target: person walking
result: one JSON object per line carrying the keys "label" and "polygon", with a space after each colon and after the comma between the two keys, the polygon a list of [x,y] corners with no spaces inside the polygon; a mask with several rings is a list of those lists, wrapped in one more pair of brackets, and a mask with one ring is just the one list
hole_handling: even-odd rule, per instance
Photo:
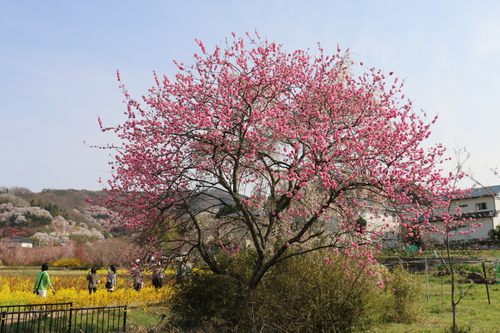
{"label": "person walking", "polygon": [[153,271],[153,277],[152,282],[155,289],[162,288],[164,282],[165,274],[164,270],[162,266],[161,262],[159,262]]}
{"label": "person walking", "polygon": [[42,297],[46,297],[47,287],[50,287],[54,295],[56,292],[55,288],[53,287],[51,283],[49,273],[46,271],[50,268],[48,263],[44,263],[41,267],[41,271],[37,273],[34,286],[34,293]]}
{"label": "person walking", "polygon": [[177,282],[183,284],[187,282],[188,283],[189,283],[191,279],[192,267],[193,267],[192,263],[187,260],[187,258],[184,258],[178,265],[177,278]]}
{"label": "person walking", "polygon": [[193,265],[190,261],[186,260],[188,259],[186,258],[183,263],[184,269],[183,267],[184,274],[183,279],[184,277],[184,282],[189,283],[191,282],[191,277]]}
{"label": "person walking", "polygon": [[131,272],[133,283],[133,287],[136,291],[140,291],[142,289],[143,285],[143,272],[139,265],[140,265],[140,259],[136,259],[135,264],[133,264],[133,268],[132,268]]}
{"label": "person walking", "polygon": [[116,284],[116,280],[117,276],[116,269],[114,265],[111,265],[109,269],[108,270],[106,284],[105,286],[108,292],[113,292]]}
{"label": "person walking", "polygon": [[132,270],[133,281],[133,286],[136,291],[140,291],[142,289],[143,285],[143,274],[142,270],[138,267],[137,267]]}
{"label": "person walking", "polygon": [[176,282],[182,284],[183,282],[183,277],[185,273],[185,269],[184,262],[183,258],[179,256],[175,258],[175,261],[177,265],[177,278]]}
{"label": "person walking", "polygon": [[86,279],[88,280],[88,286],[89,294],[95,293],[97,290],[97,288],[99,281],[96,269],[95,268],[91,268],[91,270]]}

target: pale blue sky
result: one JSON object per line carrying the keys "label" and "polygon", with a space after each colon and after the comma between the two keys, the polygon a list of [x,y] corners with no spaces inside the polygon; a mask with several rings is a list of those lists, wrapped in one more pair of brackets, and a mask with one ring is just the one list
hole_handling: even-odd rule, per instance
{"label": "pale blue sky", "polygon": [[18,1],[0,0],[0,186],[20,186],[38,192],[45,188],[99,190],[97,179],[108,177],[109,151],[91,149],[83,144],[84,140],[90,144],[104,144],[112,140],[112,136],[102,134],[98,128],[97,115],[109,126],[122,120],[124,107],[115,72],[120,69],[123,80],[133,96],[140,97],[153,84],[152,71],[169,75],[175,74],[174,59],[187,64],[193,63],[193,54],[199,51],[194,38],[203,40],[208,50],[222,43],[234,31],[241,37],[247,31],[257,30],[260,35],[284,45],[287,51],[310,48],[313,54],[319,41],[328,53],[335,52],[337,44],[352,51],[355,60],[362,61],[368,66],[380,68],[406,80],[405,94],[415,102],[416,108],[425,110],[429,116],[440,115],[429,142],[440,142],[447,146],[451,157],[456,147],[467,147],[471,155],[468,164],[477,179],[487,185],[500,184],[500,180],[487,169],[500,166],[500,142],[496,139],[500,121],[499,87],[500,61],[500,1],[423,0],[419,1],[335,1],[254,0],[250,1],[124,1],[69,1]]}

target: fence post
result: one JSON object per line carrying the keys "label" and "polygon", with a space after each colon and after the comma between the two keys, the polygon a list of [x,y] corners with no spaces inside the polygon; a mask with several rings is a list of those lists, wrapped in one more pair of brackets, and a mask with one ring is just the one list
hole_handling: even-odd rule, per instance
{"label": "fence post", "polygon": [[6,312],[1,312],[0,325],[0,333],[3,333],[5,330],[6,314]]}
{"label": "fence post", "polygon": [[487,278],[487,274],[485,266],[485,262],[483,260],[482,265],[483,271],[485,283],[487,295],[488,300],[488,304],[492,304],[491,303],[490,297],[489,290],[488,286],[489,282]]}
{"label": "fence post", "polygon": [[69,308],[69,312],[68,329],[68,333],[71,333],[72,331],[72,323],[73,325],[72,316],[73,312],[72,303],[71,306]]}
{"label": "fence post", "polygon": [[126,326],[127,312],[127,305],[124,305],[124,312],[123,327],[123,332],[127,331],[126,330]]}

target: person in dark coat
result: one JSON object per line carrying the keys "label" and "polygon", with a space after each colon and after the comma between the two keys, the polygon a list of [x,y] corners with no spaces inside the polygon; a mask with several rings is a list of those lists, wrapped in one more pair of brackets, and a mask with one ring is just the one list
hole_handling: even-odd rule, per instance
{"label": "person in dark coat", "polygon": [[89,294],[95,293],[97,291],[97,287],[99,282],[98,276],[95,268],[92,268],[90,273],[87,275],[88,285]]}

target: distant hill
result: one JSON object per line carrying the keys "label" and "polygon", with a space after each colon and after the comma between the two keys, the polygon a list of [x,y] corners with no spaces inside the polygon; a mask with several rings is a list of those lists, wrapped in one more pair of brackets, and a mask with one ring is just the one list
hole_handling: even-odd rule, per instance
{"label": "distant hill", "polygon": [[233,205],[234,201],[230,195],[226,192],[218,189],[213,189],[206,193],[199,193],[193,201],[191,209],[195,211],[202,211],[211,212],[215,214],[225,205]]}
{"label": "distant hill", "polygon": [[102,191],[94,191],[69,189],[65,190],[49,189],[36,193],[25,188],[15,187],[0,187],[0,238],[23,237],[32,239],[38,243],[50,242],[63,244],[70,239],[77,242],[84,242],[111,237],[111,233],[108,229],[109,225],[108,216],[105,209],[92,209],[86,198],[94,199],[99,195],[105,195]]}
{"label": "distant hill", "polygon": [[[64,244],[69,240],[81,243],[105,238],[123,236],[123,231],[111,230],[109,216],[106,209],[91,206],[87,199],[94,200],[99,196],[105,196],[105,191],[97,191],[66,189],[45,189],[38,193],[33,192],[26,188],[18,187],[0,187],[0,240],[10,238],[29,238],[39,244],[49,243],[58,244]],[[194,195],[191,210],[210,212],[215,215],[219,214],[229,207],[234,204],[234,200],[225,191],[214,189],[208,192]]]}

